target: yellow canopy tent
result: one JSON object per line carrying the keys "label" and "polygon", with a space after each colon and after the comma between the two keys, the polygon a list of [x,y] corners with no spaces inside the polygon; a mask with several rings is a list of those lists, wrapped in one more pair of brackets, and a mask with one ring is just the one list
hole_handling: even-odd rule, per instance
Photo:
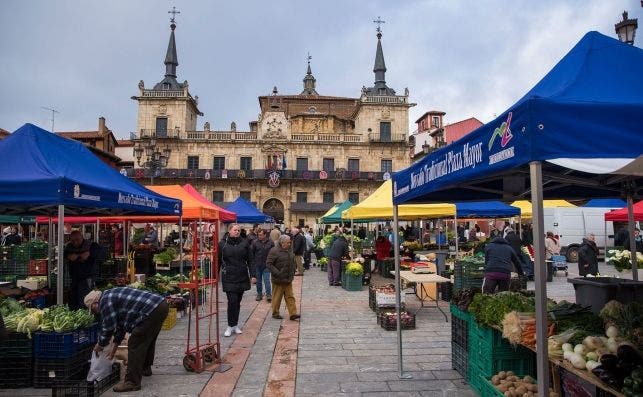
{"label": "yellow canopy tent", "polygon": [[[387,180],[372,194],[360,203],[342,212],[342,219],[377,220],[387,220],[393,218],[392,187],[392,180]],[[451,217],[455,216],[457,207],[453,204],[444,203],[442,204],[418,204],[400,205],[398,211],[398,216],[400,220],[416,220],[428,218]]]}
{"label": "yellow canopy tent", "polygon": [[[530,201],[526,200],[521,200],[511,203],[512,206],[520,208],[521,212],[521,218],[532,218],[532,205]],[[565,200],[543,200],[543,208],[568,207],[576,207],[575,205]]]}

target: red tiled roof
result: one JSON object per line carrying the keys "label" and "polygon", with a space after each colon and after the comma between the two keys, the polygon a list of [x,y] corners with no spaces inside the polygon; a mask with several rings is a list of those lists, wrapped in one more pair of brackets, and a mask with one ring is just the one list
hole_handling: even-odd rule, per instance
{"label": "red tiled roof", "polygon": [[117,142],[118,146],[134,146],[134,142],[131,140],[127,139],[123,139],[121,140],[117,140]]}
{"label": "red tiled roof", "polygon": [[98,139],[102,137],[99,131],[74,131],[72,132],[56,132],[56,134],[70,139],[85,139],[94,138]]}
{"label": "red tiled roof", "polygon": [[442,111],[433,110],[425,112],[425,113],[420,117],[414,122],[417,123],[418,123],[428,115],[446,115],[446,113]]}
{"label": "red tiled roof", "polygon": [[2,138],[6,137],[10,135],[10,132],[4,129],[0,128],[0,138]]}
{"label": "red tiled roof", "polygon": [[461,138],[483,125],[483,123],[474,117],[473,117],[447,125],[444,127],[445,133],[445,139],[447,145]]}

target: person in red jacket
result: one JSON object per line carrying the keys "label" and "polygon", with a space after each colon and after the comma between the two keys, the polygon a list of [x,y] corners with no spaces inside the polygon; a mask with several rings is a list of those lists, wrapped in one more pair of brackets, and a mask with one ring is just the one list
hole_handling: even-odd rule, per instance
{"label": "person in red jacket", "polygon": [[376,260],[383,260],[390,257],[390,252],[392,245],[390,241],[384,236],[379,236],[376,241],[375,245],[376,253]]}

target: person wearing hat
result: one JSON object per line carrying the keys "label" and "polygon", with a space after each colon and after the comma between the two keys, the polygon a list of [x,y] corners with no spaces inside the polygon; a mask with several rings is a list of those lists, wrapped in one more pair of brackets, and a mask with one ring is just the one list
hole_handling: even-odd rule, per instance
{"label": "person wearing hat", "polygon": [[94,290],[85,296],[84,303],[93,314],[99,314],[101,318],[101,330],[98,342],[93,349],[97,353],[107,348],[113,335],[113,346],[107,350],[109,360],[113,358],[126,333],[131,333],[128,342],[128,364],[125,379],[112,389],[116,392],[125,392],[141,390],[141,376],[152,376],[151,367],[154,361],[156,340],[169,310],[169,306],[163,297],[154,293],[129,287],[119,287],[106,290],[102,292]]}

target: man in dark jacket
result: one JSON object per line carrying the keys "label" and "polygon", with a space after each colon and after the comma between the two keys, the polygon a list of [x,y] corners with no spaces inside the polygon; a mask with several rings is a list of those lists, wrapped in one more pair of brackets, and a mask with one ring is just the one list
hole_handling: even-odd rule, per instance
{"label": "man in dark jacket", "polygon": [[595,235],[590,233],[587,238],[583,238],[583,241],[579,249],[578,258],[579,276],[585,276],[589,274],[596,275],[598,272],[598,261],[597,257],[599,252],[598,248],[595,242]]}
{"label": "man in dark jacket", "polygon": [[276,319],[283,319],[279,312],[281,304],[282,296],[284,299],[290,316],[290,320],[296,320],[300,317],[297,313],[296,304],[293,291],[292,283],[295,270],[295,264],[294,255],[290,249],[291,245],[291,238],[287,235],[281,235],[278,241],[278,245],[272,248],[268,254],[266,264],[272,275],[273,290],[272,313],[272,317]]}
{"label": "man in dark jacket", "polygon": [[[640,229],[636,228],[635,228],[634,232],[635,242],[635,251],[638,252],[643,253],[643,240],[640,234]],[[630,250],[630,247],[629,234],[628,232],[628,236],[623,245],[626,250]]]}
{"label": "man in dark jacket", "polygon": [[333,243],[329,255],[328,275],[329,285],[334,286],[339,286],[341,277],[341,260],[349,256],[349,252],[348,243],[345,237],[338,231],[334,242]]}
{"label": "man in dark jacket", "polygon": [[257,233],[257,238],[254,239],[251,244],[251,250],[254,260],[256,279],[257,277],[256,289],[257,293],[256,300],[258,301],[262,300],[263,293],[262,284],[264,284],[266,295],[266,300],[271,303],[272,296],[272,292],[270,280],[270,271],[266,266],[266,262],[269,251],[275,246],[268,236],[266,231],[260,228]]}
{"label": "man in dark jacket", "polygon": [[240,304],[245,290],[250,290],[251,286],[251,281],[256,283],[255,274],[255,268],[253,262],[252,253],[249,245],[246,239],[240,237],[241,229],[238,224],[232,224],[229,229],[229,234],[225,239],[220,242],[219,253],[219,262],[222,286],[223,291],[227,294],[227,315],[228,327],[224,333],[224,336],[229,337],[233,333],[239,334],[243,332],[238,326]]}
{"label": "man in dark jacket", "polygon": [[94,287],[95,281],[99,273],[99,264],[104,258],[103,249],[96,243],[83,238],[81,231],[75,230],[70,233],[70,240],[64,249],[64,256],[69,267],[71,280],[71,298],[70,307],[73,309],[79,309],[84,307],[84,298]]}
{"label": "man in dark jacket", "polygon": [[526,276],[533,276],[533,266],[531,266],[531,262],[528,257],[523,253],[522,248],[522,241],[513,228],[507,227],[505,230],[505,239],[511,247],[518,257],[521,263],[524,272]]}
{"label": "man in dark jacket", "polygon": [[291,229],[292,241],[292,248],[295,259],[296,266],[297,270],[296,276],[302,276],[304,272],[303,261],[303,256],[306,249],[306,240],[298,227],[294,227]]}
{"label": "man in dark jacket", "polygon": [[506,291],[509,289],[512,267],[512,263],[519,275],[523,274],[520,260],[508,242],[503,237],[494,237],[485,247],[485,277],[483,283],[483,293],[494,293],[497,287],[499,291]]}

